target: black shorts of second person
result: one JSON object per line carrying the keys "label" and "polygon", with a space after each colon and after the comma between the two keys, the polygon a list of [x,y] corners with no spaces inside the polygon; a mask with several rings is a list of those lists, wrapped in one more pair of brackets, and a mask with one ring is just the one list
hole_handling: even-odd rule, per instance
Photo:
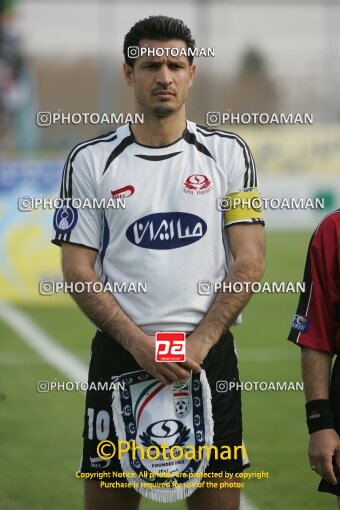
{"label": "black shorts of second person", "polygon": [[[228,332],[215,344],[203,362],[202,366],[205,370],[210,385],[212,396],[212,411],[214,422],[214,445],[218,448],[222,446],[229,446],[233,456],[234,448],[243,444],[242,437],[242,426],[241,395],[239,390],[225,391],[216,391],[222,389],[224,385],[217,381],[238,382],[239,378],[236,353],[232,334]],[[111,406],[112,396],[112,391],[102,391],[88,390],[86,397],[83,436],[83,454],[80,468],[82,472],[115,471],[122,472],[119,460],[115,457],[107,461],[98,457],[97,446],[101,440],[110,440],[117,446],[118,442],[113,423]],[[97,332],[92,342],[92,352],[88,378],[89,386],[92,382],[99,383],[112,382],[112,377],[128,372],[141,369],[131,354],[119,344],[102,333]],[[238,448],[236,459],[226,460],[214,459],[213,453],[206,472],[240,472],[250,464],[242,458],[242,449]]]}

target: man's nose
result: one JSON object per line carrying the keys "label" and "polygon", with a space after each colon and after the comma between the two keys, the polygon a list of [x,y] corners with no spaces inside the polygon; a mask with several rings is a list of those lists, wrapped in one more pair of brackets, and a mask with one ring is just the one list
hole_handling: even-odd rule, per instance
{"label": "man's nose", "polygon": [[167,65],[162,65],[157,74],[156,80],[158,85],[159,84],[165,85],[169,85],[172,83],[172,79],[170,70],[168,69]]}

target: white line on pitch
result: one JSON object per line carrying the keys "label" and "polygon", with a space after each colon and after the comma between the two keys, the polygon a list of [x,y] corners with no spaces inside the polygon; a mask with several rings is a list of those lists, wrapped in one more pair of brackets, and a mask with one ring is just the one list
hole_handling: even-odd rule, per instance
{"label": "white line on pitch", "polygon": [[[64,348],[60,346],[50,337],[29,317],[20,310],[7,303],[1,302],[0,311],[0,318],[16,332],[22,339],[29,346],[42,358],[72,380],[81,381],[86,381],[88,371],[85,365],[77,358]],[[241,496],[241,510],[257,510],[242,493]]]}
{"label": "white line on pitch", "polygon": [[240,510],[258,510],[257,508],[253,506],[245,496],[244,496],[241,491],[241,499]]}
{"label": "white line on pitch", "polygon": [[12,306],[7,303],[1,302],[0,309],[0,318],[16,332],[38,355],[65,375],[76,381],[87,381],[87,369],[85,365],[67,350],[60,346],[51,338],[25,314],[20,310]]}

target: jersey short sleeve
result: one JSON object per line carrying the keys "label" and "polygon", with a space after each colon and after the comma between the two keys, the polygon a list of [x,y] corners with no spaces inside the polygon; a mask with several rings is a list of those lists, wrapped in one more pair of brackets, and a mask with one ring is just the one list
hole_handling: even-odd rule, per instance
{"label": "jersey short sleeve", "polygon": [[94,170],[95,165],[91,162],[89,150],[85,148],[78,147],[69,154],[64,167],[60,193],[61,203],[61,207],[57,208],[55,212],[53,221],[54,235],[53,243],[61,246],[62,243],[66,243],[75,244],[99,251],[101,234],[102,214],[100,209],[93,207],[94,199],[96,196],[96,188]]}
{"label": "jersey short sleeve", "polygon": [[260,195],[258,189],[258,181],[256,167],[251,151],[242,139],[237,137],[235,141],[234,158],[231,170],[228,179],[228,193],[225,198],[224,217],[224,222],[227,227],[236,223],[259,223],[264,225]]}
{"label": "jersey short sleeve", "polygon": [[304,274],[305,290],[301,294],[288,339],[299,345],[326,352],[332,355],[340,352],[340,218],[340,211],[332,214],[323,220],[313,235],[308,250]]}

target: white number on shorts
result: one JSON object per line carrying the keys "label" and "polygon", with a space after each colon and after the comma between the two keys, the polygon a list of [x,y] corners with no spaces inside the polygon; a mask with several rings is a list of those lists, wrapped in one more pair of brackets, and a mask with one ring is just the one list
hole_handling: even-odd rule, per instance
{"label": "white number on shorts", "polygon": [[93,408],[89,408],[87,409],[88,419],[88,437],[91,441],[93,438],[93,422],[94,410]]}
{"label": "white number on shorts", "polygon": [[[102,410],[98,412],[96,419],[96,436],[98,440],[106,440],[109,435],[110,421],[110,417],[108,411]],[[93,430],[94,412],[94,408],[88,408],[87,412],[88,418],[88,437],[91,441],[93,438]]]}
{"label": "white number on shorts", "polygon": [[108,411],[102,410],[98,413],[96,421],[96,431],[97,439],[100,440],[106,440],[109,434],[110,418]]}

